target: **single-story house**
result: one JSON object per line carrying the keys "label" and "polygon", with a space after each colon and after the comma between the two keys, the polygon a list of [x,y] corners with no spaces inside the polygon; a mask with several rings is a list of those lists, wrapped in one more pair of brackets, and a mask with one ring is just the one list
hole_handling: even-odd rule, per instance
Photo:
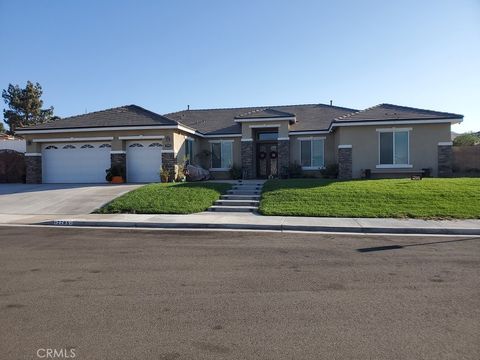
{"label": "single-story house", "polygon": [[113,164],[125,166],[127,182],[151,182],[160,180],[159,173],[161,166],[173,174],[176,165],[187,160],[210,170],[215,179],[229,178],[232,167],[240,170],[244,178],[268,178],[284,176],[292,167],[301,168],[305,174],[318,175],[319,171],[330,164],[338,164],[340,179],[360,178],[366,173],[377,177],[407,175],[427,169],[434,176],[449,176],[452,170],[451,124],[462,122],[462,115],[387,104],[382,104],[361,110],[322,104],[188,110],[161,115],[135,105],[130,105],[74,116],[35,126],[23,128],[18,131],[27,141],[26,164],[26,178],[28,183],[105,183],[105,170]]}

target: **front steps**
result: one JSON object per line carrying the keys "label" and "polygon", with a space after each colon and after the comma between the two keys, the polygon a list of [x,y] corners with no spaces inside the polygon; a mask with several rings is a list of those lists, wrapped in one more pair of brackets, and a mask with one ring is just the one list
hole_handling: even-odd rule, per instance
{"label": "front steps", "polygon": [[220,199],[216,201],[214,205],[209,208],[208,211],[223,212],[256,212],[258,209],[260,197],[264,181],[245,181],[239,180],[227,193],[226,195],[222,195]]}

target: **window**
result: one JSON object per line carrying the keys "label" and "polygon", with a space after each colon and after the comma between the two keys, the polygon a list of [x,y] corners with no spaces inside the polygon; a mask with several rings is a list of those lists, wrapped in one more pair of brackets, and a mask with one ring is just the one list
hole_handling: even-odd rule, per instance
{"label": "window", "polygon": [[77,148],[73,145],[68,144],[68,145],[63,146],[63,149],[73,149]]}
{"label": "window", "polygon": [[53,145],[50,145],[45,148],[47,150],[59,149],[57,147]]}
{"label": "window", "polygon": [[300,139],[300,146],[301,166],[304,168],[320,168],[324,167],[324,139],[314,138],[308,138],[306,139]]}
{"label": "window", "polygon": [[257,138],[259,141],[266,140],[277,140],[278,138],[278,133],[276,132],[260,132],[259,134],[258,132]]}
{"label": "window", "polygon": [[390,129],[388,130],[377,130],[379,133],[379,165],[376,167],[397,167],[409,165],[409,131],[401,129]]}
{"label": "window", "polygon": [[161,143],[155,142],[153,143],[152,143],[148,146],[151,148],[156,147],[160,147],[162,146]]}
{"label": "window", "polygon": [[191,139],[187,138],[185,142],[185,153],[186,159],[190,164],[193,163],[193,143],[194,143],[193,139]]}
{"label": "window", "polygon": [[139,147],[143,147],[143,145],[139,143],[132,143],[134,144],[129,145],[130,148]]}
{"label": "window", "polygon": [[232,149],[233,141],[220,141],[216,142],[211,142],[211,169],[231,169],[233,162]]}
{"label": "window", "polygon": [[106,143],[107,144],[103,144],[98,147],[100,148],[111,148],[111,145]]}
{"label": "window", "polygon": [[93,148],[95,147],[89,144],[86,144],[81,146],[82,149],[89,148]]}

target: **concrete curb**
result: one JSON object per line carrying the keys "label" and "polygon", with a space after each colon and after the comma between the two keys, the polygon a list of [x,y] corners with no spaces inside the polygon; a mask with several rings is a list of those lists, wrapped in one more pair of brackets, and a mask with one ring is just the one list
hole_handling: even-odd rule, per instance
{"label": "concrete curb", "polygon": [[480,228],[453,228],[411,227],[366,227],[360,226],[356,227],[348,226],[344,227],[338,226],[293,225],[275,224],[253,224],[231,223],[227,224],[217,223],[167,223],[145,222],[113,221],[77,221],[73,220],[67,224],[54,221],[47,221],[34,224],[35,225],[62,226],[68,226],[109,227],[153,228],[164,229],[173,229],[177,228],[184,229],[214,229],[237,230],[260,230],[283,231],[325,232],[346,233],[373,234],[383,233],[388,234],[422,234],[445,235],[480,235]]}

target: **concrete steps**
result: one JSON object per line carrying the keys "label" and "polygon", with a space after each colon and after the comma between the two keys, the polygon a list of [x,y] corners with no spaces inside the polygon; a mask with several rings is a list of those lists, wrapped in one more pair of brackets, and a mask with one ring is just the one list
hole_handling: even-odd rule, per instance
{"label": "concrete steps", "polygon": [[243,181],[237,181],[232,187],[225,195],[222,195],[220,199],[216,201],[214,205],[209,208],[208,211],[221,212],[254,212],[258,210],[259,201],[263,185],[263,182]]}

